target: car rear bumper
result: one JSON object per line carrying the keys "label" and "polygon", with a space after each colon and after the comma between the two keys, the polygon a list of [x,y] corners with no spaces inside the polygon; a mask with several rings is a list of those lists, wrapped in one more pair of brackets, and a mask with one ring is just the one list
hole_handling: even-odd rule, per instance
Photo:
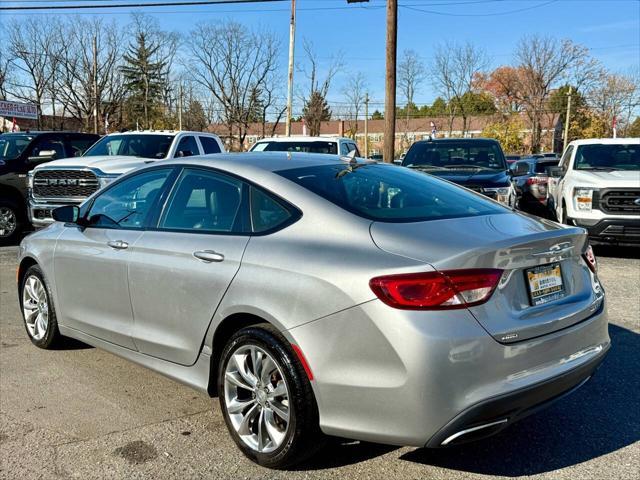
{"label": "car rear bumper", "polygon": [[595,356],[589,361],[572,370],[558,376],[524,388],[480,402],[461,413],[433,436],[425,446],[430,448],[455,445],[481,439],[497,433],[513,423],[546,407],[563,397],[573,392],[586,383],[593,375],[602,362],[609,348],[609,345],[599,348]]}
{"label": "car rear bumper", "polygon": [[640,218],[629,219],[617,218],[603,219],[596,222],[573,218],[571,223],[586,229],[592,244],[600,244],[633,245],[635,246],[640,245]]}
{"label": "car rear bumper", "polygon": [[574,325],[543,336],[510,344],[501,344],[491,337],[467,310],[435,311],[417,311],[395,310],[375,300],[283,332],[290,341],[301,348],[314,375],[313,386],[319,410],[321,428],[328,435],[396,445],[421,447],[440,444],[460,431],[489,422],[502,421],[481,434],[494,433],[543,404],[570,390],[589,377],[610,345],[605,305],[588,318]]}

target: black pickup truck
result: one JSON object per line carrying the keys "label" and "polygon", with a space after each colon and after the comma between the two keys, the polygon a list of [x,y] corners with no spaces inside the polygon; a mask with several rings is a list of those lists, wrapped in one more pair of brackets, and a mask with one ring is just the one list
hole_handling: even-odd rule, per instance
{"label": "black pickup truck", "polygon": [[54,131],[46,132],[32,132],[6,133],[0,134],[0,245],[7,245],[15,243],[19,234],[27,225],[27,173],[37,165],[52,160],[82,155],[87,148],[100,138],[98,135],[72,132]]}

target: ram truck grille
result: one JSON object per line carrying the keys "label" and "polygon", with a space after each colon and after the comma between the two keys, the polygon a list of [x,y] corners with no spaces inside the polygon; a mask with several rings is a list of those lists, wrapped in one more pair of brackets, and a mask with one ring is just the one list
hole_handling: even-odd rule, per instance
{"label": "ram truck grille", "polygon": [[97,177],[93,172],[84,170],[44,170],[35,173],[33,180],[33,196],[37,198],[85,198],[89,196],[99,189],[99,183]]}

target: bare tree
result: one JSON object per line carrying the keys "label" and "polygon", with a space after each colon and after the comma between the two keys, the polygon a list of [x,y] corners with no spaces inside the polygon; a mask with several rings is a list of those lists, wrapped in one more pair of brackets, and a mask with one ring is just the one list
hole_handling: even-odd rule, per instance
{"label": "bare tree", "polygon": [[488,60],[484,51],[470,43],[462,44],[450,43],[441,44],[436,47],[431,68],[431,80],[438,93],[447,101],[449,116],[449,135],[451,135],[452,125],[455,117],[459,115],[463,118],[462,135],[466,133],[469,113],[473,106],[468,105],[465,101],[465,94],[472,92],[475,80],[480,73],[488,67]]}
{"label": "bare tree", "polygon": [[403,147],[408,148],[408,136],[409,120],[412,115],[412,110],[415,106],[414,99],[415,92],[424,81],[426,77],[426,70],[424,65],[417,52],[409,49],[404,51],[400,62],[398,65],[398,87],[406,100],[405,113],[405,131],[403,141],[407,144]]}
{"label": "bare tree", "polygon": [[8,95],[8,88],[10,80],[10,68],[13,61],[10,55],[7,54],[6,50],[0,49],[0,99],[5,100]]}
{"label": "bare tree", "polygon": [[59,45],[55,40],[56,33],[59,29],[56,20],[28,17],[24,20],[11,22],[8,29],[10,55],[15,59],[13,63],[16,75],[11,78],[7,88],[15,98],[26,101],[35,103],[38,110],[37,127],[41,128],[41,117],[48,89],[57,69],[57,53],[54,49]]}
{"label": "bare tree", "polygon": [[586,96],[590,106],[607,119],[608,125],[612,126],[614,118],[623,128],[630,123],[630,119],[640,101],[640,86],[637,75],[631,74],[627,75],[621,74],[617,74],[603,73],[598,81],[588,92]]}
{"label": "bare tree", "polygon": [[563,79],[569,78],[573,69],[579,69],[581,64],[585,64],[588,58],[588,51],[585,47],[575,44],[568,40],[559,40],[549,37],[543,37],[535,35],[521,39],[516,49],[516,58],[519,64],[519,76],[518,95],[521,102],[531,123],[532,131],[531,149],[534,153],[540,151],[541,141],[541,120],[547,104],[551,91]]}
{"label": "bare tree", "polygon": [[[73,16],[60,31],[56,41],[61,45],[60,59],[54,85],[57,97],[63,105],[65,110],[70,116],[83,124],[88,131],[93,120],[94,96],[98,97],[100,108],[98,114],[101,119],[108,115],[112,117],[121,109],[124,92],[123,79],[119,72],[122,50],[122,35],[114,23],[106,23],[100,18],[88,19]],[[97,47],[97,91],[95,91],[93,79],[94,68],[92,42],[95,36]]]}
{"label": "bare tree", "polygon": [[349,119],[350,121],[349,130],[354,140],[358,132],[358,120],[361,112],[364,107],[365,98],[368,85],[365,75],[361,72],[357,72],[350,75],[342,89],[343,94],[347,100],[348,104],[347,110]]}
{"label": "bare tree", "polygon": [[273,88],[269,83],[277,69],[278,40],[272,33],[250,31],[244,26],[232,21],[217,24],[207,23],[199,23],[190,34],[186,45],[191,56],[186,65],[194,82],[200,85],[216,99],[221,111],[221,116],[227,128],[229,140],[237,138],[239,150],[243,147],[249,124],[260,119],[260,108],[263,101],[264,92]]}

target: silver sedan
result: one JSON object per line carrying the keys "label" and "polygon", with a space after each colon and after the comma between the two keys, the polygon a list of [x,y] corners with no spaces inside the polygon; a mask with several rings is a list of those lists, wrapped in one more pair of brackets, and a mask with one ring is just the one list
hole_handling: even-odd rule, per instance
{"label": "silver sedan", "polygon": [[594,373],[609,347],[605,300],[585,231],[525,216],[473,192],[420,172],[390,165],[350,161],[338,157],[277,152],[216,156],[158,162],[125,175],[78,206],[62,207],[54,212],[56,223],[27,237],[21,244],[17,277],[26,331],[36,347],[49,348],[69,336],[120,355],[213,396],[217,394],[230,434],[245,455],[266,467],[283,468],[314,454],[328,436],[421,447],[442,447],[486,437],[584,384]]}

